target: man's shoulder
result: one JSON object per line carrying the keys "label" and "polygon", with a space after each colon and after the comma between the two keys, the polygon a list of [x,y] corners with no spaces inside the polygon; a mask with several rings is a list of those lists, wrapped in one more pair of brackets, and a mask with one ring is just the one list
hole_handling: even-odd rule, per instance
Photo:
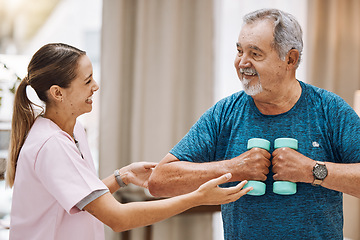
{"label": "man's shoulder", "polygon": [[306,104],[301,106],[307,106],[304,108],[312,107],[315,111],[312,112],[315,114],[322,113],[328,120],[334,122],[332,118],[344,117],[349,115],[353,110],[349,104],[342,98],[338,95],[330,91],[311,85],[307,83],[302,83],[304,87],[305,97],[304,95],[303,100]]}
{"label": "man's shoulder", "polygon": [[308,83],[300,82],[306,94],[306,98],[307,100],[312,102],[313,103],[318,103],[325,106],[329,104],[336,104],[340,103],[341,104],[345,103],[345,100],[343,99],[338,95],[328,90],[312,85]]}
{"label": "man's shoulder", "polygon": [[241,104],[249,100],[250,97],[243,91],[238,91],[228,96],[223,98],[216,103],[215,106],[225,107],[230,106]]}
{"label": "man's shoulder", "polygon": [[316,86],[309,83],[301,82],[300,80],[300,84],[301,84],[303,89],[309,94],[316,95],[320,97],[341,98],[338,95],[330,91]]}
{"label": "man's shoulder", "polygon": [[228,114],[233,114],[239,110],[243,109],[243,106],[248,102],[251,97],[247,95],[244,91],[241,91],[234,93],[218,101],[210,110],[211,113],[217,116],[222,115],[220,116],[227,118]]}

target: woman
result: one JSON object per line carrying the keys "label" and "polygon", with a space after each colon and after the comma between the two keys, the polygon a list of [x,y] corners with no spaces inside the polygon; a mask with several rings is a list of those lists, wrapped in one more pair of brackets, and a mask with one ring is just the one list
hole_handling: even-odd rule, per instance
{"label": "woman", "polygon": [[[7,184],[14,187],[10,229],[10,239],[104,239],[103,222],[115,231],[122,231],[141,226],[148,225],[172,216],[197,205],[216,204],[224,204],[236,200],[252,189],[242,189],[245,181],[232,188],[220,188],[216,186],[231,179],[231,174],[227,174],[206,183],[192,193],[158,201],[121,204],[111,195],[121,186],[131,183],[147,188],[147,180],[156,164],[152,163],[135,163],[122,168],[102,181],[97,177],[87,142],[85,132],[77,117],[92,110],[92,94],[100,88],[93,78],[92,65],[85,52],[65,44],[47,44],[38,50],[32,58],[28,67],[28,74],[21,82],[15,95],[10,152],[6,175]],[[34,89],[39,97],[45,104],[45,111],[37,115],[25,92],[28,84]]]}

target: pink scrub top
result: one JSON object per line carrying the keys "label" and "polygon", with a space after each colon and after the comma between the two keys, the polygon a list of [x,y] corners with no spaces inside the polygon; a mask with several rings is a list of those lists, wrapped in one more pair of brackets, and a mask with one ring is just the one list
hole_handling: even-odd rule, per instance
{"label": "pink scrub top", "polygon": [[13,191],[12,206],[10,222],[10,240],[34,239],[59,240],[98,240],[104,239],[104,227],[101,222],[86,211],[80,211],[75,205],[95,190],[107,190],[106,185],[98,178],[86,137],[84,129],[78,121],[74,129],[74,137],[78,140],[80,152],[71,136],[64,132],[52,121],[42,117],[38,117],[32,127],[19,154]]}

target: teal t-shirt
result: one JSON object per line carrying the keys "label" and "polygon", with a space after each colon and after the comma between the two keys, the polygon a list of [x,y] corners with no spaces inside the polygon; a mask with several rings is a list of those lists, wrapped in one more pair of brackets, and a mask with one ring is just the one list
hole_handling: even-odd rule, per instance
{"label": "teal t-shirt", "polygon": [[[274,139],[282,137],[298,139],[298,151],[313,160],[340,163],[360,163],[360,119],[353,109],[342,99],[335,94],[299,81],[302,88],[301,97],[291,110],[285,113],[277,115],[263,115],[254,104],[253,99],[242,91],[234,94],[220,101],[203,114],[186,135],[170,152],[180,160],[200,163],[224,160],[233,158],[247,151],[247,141],[251,138],[263,138],[272,142],[270,152],[273,151]],[[316,187],[306,183],[297,183],[297,194],[287,196],[274,194],[272,190],[273,181],[271,169],[266,182],[266,194],[262,196],[245,195],[236,202],[222,205],[225,240],[256,239],[343,239],[343,220],[342,193],[325,188],[321,186]],[[234,185],[237,183],[226,183],[224,187]]]}

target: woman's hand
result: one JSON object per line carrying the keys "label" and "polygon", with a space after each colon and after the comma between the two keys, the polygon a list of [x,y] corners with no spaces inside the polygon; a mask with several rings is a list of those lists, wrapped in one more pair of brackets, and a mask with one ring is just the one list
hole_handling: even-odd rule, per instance
{"label": "woman's hand", "polygon": [[146,188],[148,188],[148,180],[153,170],[157,164],[158,163],[148,162],[136,162],[122,168],[119,170],[121,178],[125,184],[127,184],[131,183],[138,186]]}
{"label": "woman's hand", "polygon": [[249,188],[242,189],[247,182],[246,180],[241,182],[237,185],[233,187],[226,188],[222,188],[217,185],[219,185],[227,182],[231,179],[232,175],[231,173],[227,173],[218,178],[210,180],[200,186],[197,190],[193,192],[198,198],[196,201],[201,205],[215,205],[224,204],[235,201],[253,189],[252,187],[247,187]]}
{"label": "woman's hand", "polygon": [[[221,188],[217,186],[230,180],[232,175],[229,173],[217,178],[209,181],[203,184],[196,190],[190,193],[160,200],[141,202],[133,202],[125,204],[119,203],[110,193],[106,193],[88,204],[84,209],[117,232],[124,231],[137,227],[146,226],[165,219],[180,213],[193,207],[201,205],[212,205],[225,204],[236,200],[251,190],[252,188],[241,189],[246,184],[246,180],[233,187],[227,188]],[[132,179],[135,180],[140,180],[140,182],[146,182],[153,168],[157,164],[153,163],[134,163],[121,169]]]}

